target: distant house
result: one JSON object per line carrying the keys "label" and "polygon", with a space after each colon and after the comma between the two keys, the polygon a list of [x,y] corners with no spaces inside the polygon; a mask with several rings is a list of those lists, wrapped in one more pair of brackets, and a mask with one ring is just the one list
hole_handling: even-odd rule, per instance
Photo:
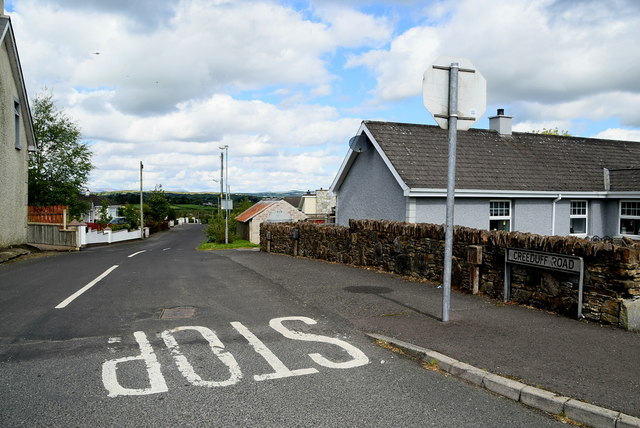
{"label": "distant house", "polygon": [[[621,236],[640,239],[640,142],[619,141],[511,132],[511,118],[501,111],[490,119],[490,130],[472,129],[458,133],[454,224],[476,228],[528,232],[544,235]],[[347,225],[349,219],[383,219],[415,223],[445,224],[448,153],[448,132],[435,126],[365,121],[357,133],[366,137],[363,146],[349,151],[331,187],[337,197],[336,218],[338,224]]]}
{"label": "distant house", "polygon": [[329,223],[333,222],[333,215],[336,202],[335,196],[328,190],[322,189],[318,189],[314,193],[308,192],[302,196],[299,208],[302,212],[306,214],[309,220],[318,223]]}
{"label": "distant house", "polygon": [[312,193],[308,191],[304,194],[300,196],[292,196],[286,197],[283,199],[307,215],[307,219],[316,223],[334,223],[334,213],[336,202],[335,196],[328,190],[320,189]]}
{"label": "distant house", "polygon": [[289,203],[284,200],[265,200],[257,203],[236,217],[237,227],[237,233],[240,238],[258,244],[260,241],[260,224],[264,222],[276,223],[283,222],[294,222],[306,220],[307,216]]}
{"label": "distant house", "polygon": [[0,248],[27,242],[28,161],[29,151],[35,150],[36,142],[28,100],[12,25],[9,17],[4,14],[3,2],[0,1],[0,187]]}
{"label": "distant house", "polygon": [[102,207],[103,202],[106,201],[108,205],[108,215],[113,218],[118,217],[118,211],[121,205],[114,204],[106,198],[96,195],[81,196],[81,200],[88,203],[90,207],[88,211],[83,214],[83,221],[89,223],[96,223],[100,218],[100,211]]}

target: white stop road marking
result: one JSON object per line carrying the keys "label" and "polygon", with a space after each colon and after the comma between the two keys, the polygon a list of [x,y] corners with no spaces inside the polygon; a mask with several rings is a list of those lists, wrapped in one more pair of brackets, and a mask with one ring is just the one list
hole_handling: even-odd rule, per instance
{"label": "white stop road marking", "polygon": [[[224,345],[213,330],[199,326],[184,326],[164,331],[159,335],[170,352],[181,374],[193,385],[211,388],[229,386],[240,382],[243,376],[239,365],[231,353],[226,350]],[[144,332],[136,331],[134,337],[140,349],[140,355],[104,361],[102,368],[102,380],[109,397],[143,395],[168,392],[168,388],[159,362]],[[287,338],[292,340],[325,343],[337,346],[343,350],[350,356],[349,360],[342,362],[334,362],[318,353],[308,354],[312,361],[321,366],[333,369],[349,369],[369,364],[369,359],[362,351],[345,341],[335,338],[292,330],[284,326],[283,322],[299,321],[309,325],[315,325],[316,321],[310,318],[298,316],[271,319],[269,326]],[[194,331],[200,334],[207,342],[213,354],[227,367],[229,374],[227,378],[218,380],[206,380],[197,374],[193,366],[182,352],[176,336],[183,331]],[[262,341],[240,322],[231,322],[231,326],[247,340],[249,344],[272,368],[273,372],[253,376],[254,381],[260,381],[319,373],[314,367],[294,370],[289,369]],[[118,365],[140,360],[144,361],[149,381],[148,388],[129,388],[122,386],[118,378]],[[111,337],[109,343],[119,343]]]}

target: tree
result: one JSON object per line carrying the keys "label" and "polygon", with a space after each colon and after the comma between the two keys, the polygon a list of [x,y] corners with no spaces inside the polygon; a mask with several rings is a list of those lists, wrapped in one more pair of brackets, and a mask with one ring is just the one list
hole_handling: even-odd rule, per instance
{"label": "tree", "polygon": [[[209,224],[205,230],[205,234],[207,238],[207,242],[214,243],[225,243],[225,235],[226,225],[225,214],[222,212],[218,212],[213,218],[209,219]],[[237,237],[235,232],[236,230],[236,222],[234,218],[230,217],[228,221],[228,240],[230,244],[235,241]]]}
{"label": "tree", "polygon": [[92,153],[87,145],[81,141],[81,133],[78,125],[61,110],[57,109],[54,103],[52,93],[45,92],[37,95],[32,106],[32,113],[35,136],[38,142],[38,151],[29,157],[29,192],[28,196],[30,205],[68,205],[72,216],[76,217],[82,214],[88,207],[85,203],[81,202],[78,197],[86,187],[89,174],[93,167],[91,160]]}
{"label": "tree", "polygon": [[126,204],[123,211],[123,215],[127,223],[134,229],[138,228],[140,220],[140,212],[138,208],[130,204]]}
{"label": "tree", "polygon": [[145,208],[145,215],[149,220],[156,221],[163,221],[168,217],[172,217],[174,213],[170,204],[161,185],[156,185],[155,189],[151,193],[146,202],[148,207],[149,208]]}
{"label": "tree", "polygon": [[112,219],[112,218],[109,213],[109,201],[105,199],[103,199],[100,210],[99,211],[99,218],[98,223],[103,227],[109,223]]}
{"label": "tree", "polygon": [[[225,230],[226,226],[225,213],[222,211],[218,211],[213,217],[208,220],[209,225],[205,230],[205,234],[207,238],[207,242],[214,243],[224,243],[225,239]],[[234,242],[237,238],[236,230],[237,228],[237,222],[235,218],[254,204],[248,197],[244,197],[234,204],[234,209],[229,213],[228,226],[228,239],[230,243]]]}

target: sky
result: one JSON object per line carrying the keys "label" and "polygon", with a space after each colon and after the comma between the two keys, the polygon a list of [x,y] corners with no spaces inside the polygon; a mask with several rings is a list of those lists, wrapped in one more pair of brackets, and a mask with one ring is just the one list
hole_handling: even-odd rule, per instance
{"label": "sky", "polygon": [[436,123],[423,104],[422,75],[441,55],[468,59],[487,81],[487,112],[473,127],[485,129],[498,107],[513,118],[513,130],[522,132],[558,128],[576,136],[640,141],[640,1],[634,0],[394,0],[5,0],[6,13],[11,17],[28,94],[31,100],[44,91],[52,92],[56,105],[81,127],[83,141],[91,147],[95,167],[87,184],[90,192],[139,189],[139,163],[144,162],[144,189],[160,185],[167,191],[218,192],[221,146],[228,146],[228,184],[232,193],[304,191],[330,187],[347,152],[349,138],[355,135],[363,119],[428,124]]}

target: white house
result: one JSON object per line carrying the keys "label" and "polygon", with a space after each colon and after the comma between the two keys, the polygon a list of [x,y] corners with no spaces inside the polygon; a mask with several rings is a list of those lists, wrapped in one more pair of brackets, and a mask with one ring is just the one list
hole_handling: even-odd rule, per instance
{"label": "white house", "polygon": [[95,223],[99,221],[103,202],[106,201],[108,204],[107,212],[110,217],[114,218],[118,216],[118,211],[121,207],[121,205],[113,204],[107,198],[101,197],[97,195],[89,195],[81,198],[89,204],[89,209],[83,215],[83,221],[89,223]]}

